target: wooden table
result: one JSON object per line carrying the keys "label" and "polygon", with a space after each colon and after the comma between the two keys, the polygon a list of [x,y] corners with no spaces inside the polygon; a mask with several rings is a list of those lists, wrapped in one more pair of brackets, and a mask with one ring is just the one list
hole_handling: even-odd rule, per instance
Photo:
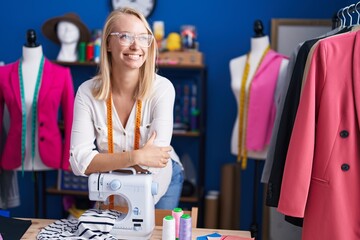
{"label": "wooden table", "polygon": [[[211,229],[197,228],[193,228],[192,231],[192,240],[196,240],[196,237],[210,234],[216,232],[222,235],[231,235],[245,237],[250,238],[251,235],[249,231],[227,230]],[[49,219],[23,219],[26,220],[31,220],[32,224],[26,232],[21,239],[24,240],[34,240],[41,229],[52,223],[56,221],[57,220]],[[150,240],[161,240],[162,236],[162,227],[158,226],[156,226],[152,236]]]}

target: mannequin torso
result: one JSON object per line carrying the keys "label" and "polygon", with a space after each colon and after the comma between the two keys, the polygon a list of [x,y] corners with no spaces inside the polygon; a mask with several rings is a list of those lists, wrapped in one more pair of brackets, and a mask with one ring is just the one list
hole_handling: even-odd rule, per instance
{"label": "mannequin torso", "polygon": [[61,44],[61,48],[57,58],[58,61],[63,61],[72,62],[77,61],[77,48],[78,42],[80,38],[80,31],[76,25],[70,22],[66,21],[62,21],[58,23],[57,30],[57,35],[59,39]]}
{"label": "mannequin torso", "polygon": [[[32,142],[31,138],[32,128],[31,120],[32,118],[32,106],[34,94],[35,87],[38,75],[41,59],[43,55],[42,46],[40,45],[35,47],[31,47],[23,46],[22,65],[22,74],[24,87],[27,122],[26,129],[26,141],[24,165],[24,170],[30,170],[28,171],[37,170],[47,170],[52,169],[43,164],[42,160],[40,158],[39,154],[37,141],[35,141],[35,148],[34,165],[33,167],[31,154]],[[22,170],[21,166],[16,170]],[[37,130],[35,139],[37,139]]]}
{"label": "mannequin torso", "polygon": [[[251,48],[249,54],[249,72],[246,81],[246,86],[245,91],[247,96],[248,94],[250,84],[262,59],[263,54],[270,44],[268,36],[257,37],[251,38]],[[239,105],[240,97],[241,84],[246,63],[247,55],[242,55],[242,56],[235,58],[230,61],[231,87],[235,97],[238,105]],[[231,141],[231,153],[238,156],[238,151],[239,119],[239,114],[238,114],[233,130]],[[267,146],[261,151],[247,151],[247,157],[255,159],[265,159],[267,152]],[[288,60],[284,59],[281,64],[278,82],[280,81],[281,76],[285,74]],[[242,128],[246,127],[246,122],[244,121]],[[274,100],[276,97],[274,95]]]}

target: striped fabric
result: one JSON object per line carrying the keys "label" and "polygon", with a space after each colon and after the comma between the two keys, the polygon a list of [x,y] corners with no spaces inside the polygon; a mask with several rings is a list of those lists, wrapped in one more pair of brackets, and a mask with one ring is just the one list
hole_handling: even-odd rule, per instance
{"label": "striped fabric", "polygon": [[107,240],[116,240],[116,238],[110,234],[110,230],[111,231],[117,218],[121,217],[122,213],[114,210],[105,210],[89,209],[82,214],[79,219],[62,219],[55,222],[47,226],[41,230],[37,236],[37,240],[48,239],[65,239],[78,240],[82,239]]}

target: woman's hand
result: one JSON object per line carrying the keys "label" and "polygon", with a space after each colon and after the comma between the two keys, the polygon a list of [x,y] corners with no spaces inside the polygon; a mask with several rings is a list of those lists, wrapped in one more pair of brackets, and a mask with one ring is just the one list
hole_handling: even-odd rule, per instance
{"label": "woman's hand", "polygon": [[133,151],[133,153],[134,163],[140,165],[151,167],[154,167],[161,168],[165,167],[168,162],[170,158],[170,154],[168,153],[173,149],[169,146],[165,147],[160,147],[153,145],[154,140],[156,136],[156,135],[155,131],[147,142],[141,149]]}

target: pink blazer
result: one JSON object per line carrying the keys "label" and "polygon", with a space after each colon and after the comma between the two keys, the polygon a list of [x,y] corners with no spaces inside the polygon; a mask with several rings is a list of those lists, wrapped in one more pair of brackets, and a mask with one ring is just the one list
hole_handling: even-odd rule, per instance
{"label": "pink blazer", "polygon": [[[53,63],[47,59],[45,59],[41,85],[40,87],[38,101],[38,140],[39,154],[44,164],[52,168],[59,169],[69,170],[69,158],[70,138],[73,115],[74,89],[70,69]],[[4,148],[0,161],[0,168],[9,170],[17,168],[21,165],[21,146],[22,118],[20,88],[18,71],[19,61],[0,67],[0,118],[2,123],[4,111],[4,103],[7,106],[11,122]],[[64,138],[58,126],[58,118],[60,106],[62,111],[62,118],[64,122]]]}
{"label": "pink blazer", "polygon": [[302,240],[347,239],[360,239],[360,139],[360,31],[335,36],[320,40],[314,51],[300,101],[288,150],[283,177],[278,210],[284,214],[297,217],[304,217]]}

